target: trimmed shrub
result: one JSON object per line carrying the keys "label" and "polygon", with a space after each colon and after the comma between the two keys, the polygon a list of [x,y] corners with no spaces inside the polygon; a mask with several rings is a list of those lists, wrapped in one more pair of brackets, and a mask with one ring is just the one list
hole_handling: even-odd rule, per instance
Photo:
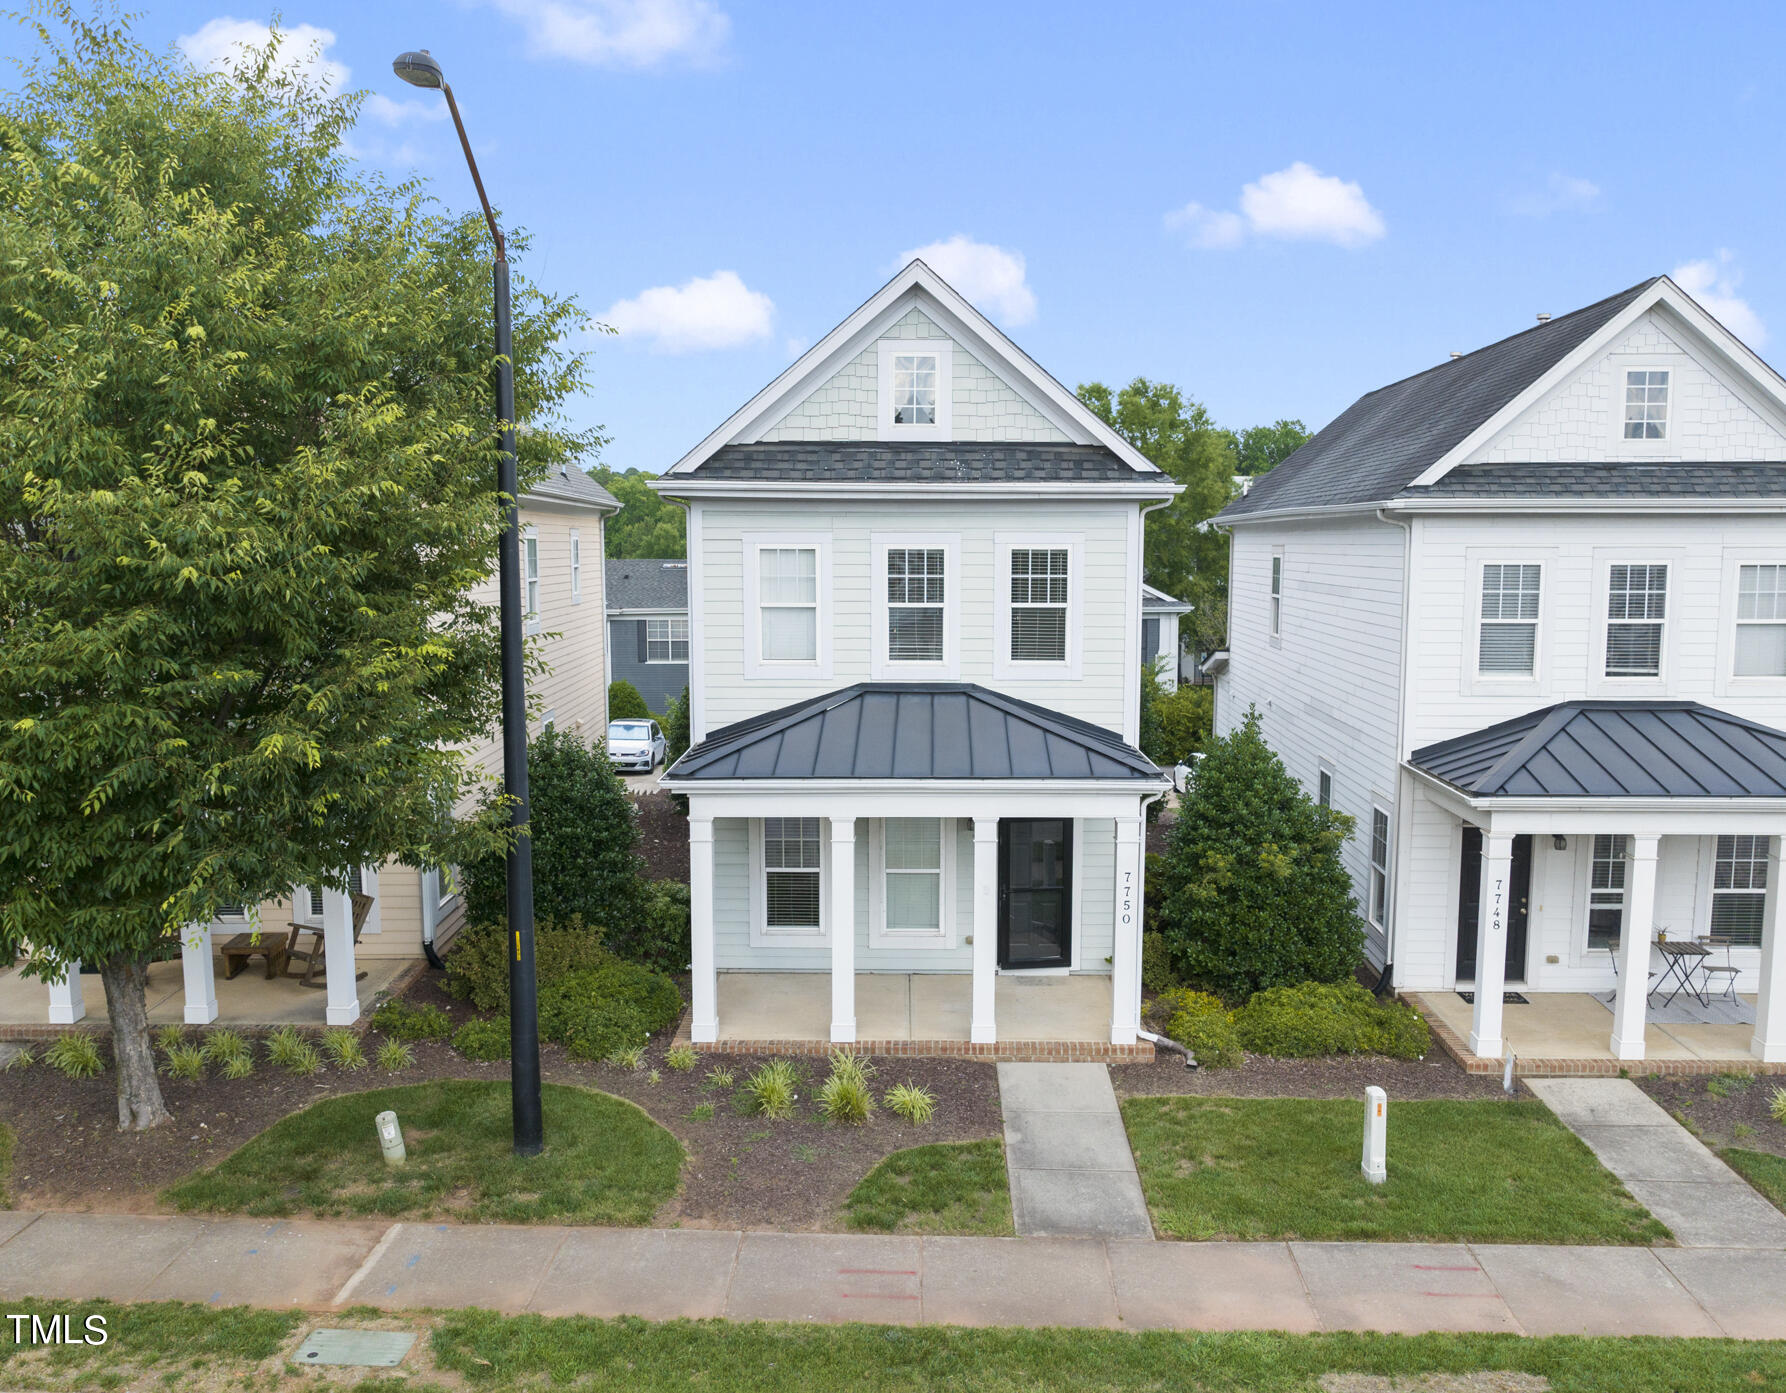
{"label": "trimmed shrub", "polygon": [[1180,984],[1171,960],[1170,953],[1163,935],[1156,932],[1144,932],[1142,936],[1142,983],[1145,990],[1156,994],[1168,991]]}
{"label": "trimmed shrub", "polygon": [[[446,990],[458,999],[467,1000],[479,1011],[496,1014],[507,1009],[509,994],[508,936],[505,918],[469,923],[457,937],[447,960]],[[579,917],[574,916],[560,924],[544,919],[536,920],[535,937],[536,974],[539,981],[546,982],[604,964],[613,956],[603,949],[601,930],[587,928]]]}
{"label": "trimmed shrub", "polygon": [[1159,727],[1159,746],[1166,758],[1165,764],[1189,763],[1193,755],[1204,750],[1210,738],[1213,715],[1213,687],[1181,684],[1176,690],[1161,694],[1156,703],[1155,712]]}
{"label": "trimmed shrub", "polygon": [[683,693],[671,705],[665,716],[663,724],[666,741],[666,765],[672,764],[688,749],[691,741],[690,697],[689,688],[685,685]]}
{"label": "trimmed shrub", "polygon": [[644,881],[640,902],[640,912],[634,929],[615,934],[610,941],[611,950],[620,957],[666,972],[679,972],[687,969],[690,961],[690,891],[687,885],[671,880]]}
{"label": "trimmed shrub", "polygon": [[[635,929],[641,909],[643,870],[635,806],[601,746],[585,745],[574,733],[554,727],[532,742],[528,759],[535,914],[538,921],[566,924],[576,917],[614,945]],[[506,916],[506,878],[504,857],[494,854],[464,867],[467,923],[502,922]],[[638,716],[646,715],[641,699]]]}
{"label": "trimmed shrub", "polygon": [[375,1009],[370,1020],[372,1028],[392,1039],[407,1041],[446,1039],[452,1032],[451,1020],[445,1010],[433,1004],[414,1005],[400,998],[392,998]]}
{"label": "trimmed shrub", "polygon": [[1337,983],[1308,982],[1291,987],[1277,987],[1259,993],[1232,1014],[1233,1024],[1243,1049],[1256,1054],[1294,1058],[1344,1054],[1378,1054],[1410,1059],[1422,1056],[1431,1043],[1427,1024],[1406,1003],[1382,1003],[1357,982]]}
{"label": "trimmed shrub", "polygon": [[610,684],[608,695],[608,719],[612,721],[626,719],[649,719],[652,714],[637,687],[626,679],[617,679]]}
{"label": "trimmed shrub", "polygon": [[510,1057],[511,1025],[508,1016],[478,1017],[460,1027],[452,1037],[453,1048],[469,1059],[486,1062],[505,1060]]}
{"label": "trimmed shrub", "polygon": [[1156,1015],[1164,1018],[1166,1034],[1191,1051],[1202,1068],[1234,1067],[1242,1063],[1242,1048],[1232,1017],[1219,999],[1210,994],[1179,987],[1164,993],[1153,1003]]}
{"label": "trimmed shrub", "polygon": [[604,965],[545,981],[540,992],[540,1029],[543,1038],[563,1044],[572,1056],[602,1061],[617,1053],[643,1044],[650,1034],[676,1022],[683,1005],[674,983],[661,973],[611,957]]}
{"label": "trimmed shrub", "polygon": [[1337,982],[1348,979],[1359,961],[1365,932],[1339,852],[1353,827],[1352,818],[1313,802],[1262,738],[1257,711],[1250,711],[1240,729],[1212,741],[1173,824],[1163,877],[1162,932],[1182,977],[1229,1000],[1245,999],[1260,990],[1310,981]]}

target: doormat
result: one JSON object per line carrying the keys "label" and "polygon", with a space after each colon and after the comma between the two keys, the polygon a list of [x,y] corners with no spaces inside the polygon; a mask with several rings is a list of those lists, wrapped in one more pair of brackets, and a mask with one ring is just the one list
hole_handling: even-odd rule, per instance
{"label": "doormat", "polygon": [[[1503,992],[1503,1005],[1516,1004],[1523,1005],[1531,1003],[1523,994],[1513,991]],[[1475,999],[1475,993],[1471,991],[1458,990],[1456,994],[1467,1003],[1473,1004]]]}

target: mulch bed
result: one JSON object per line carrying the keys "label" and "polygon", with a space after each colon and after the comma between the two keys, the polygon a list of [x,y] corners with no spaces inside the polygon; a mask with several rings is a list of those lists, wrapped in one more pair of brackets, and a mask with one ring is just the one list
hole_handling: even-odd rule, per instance
{"label": "mulch bed", "polygon": [[[1002,1136],[995,1065],[959,1059],[877,1060],[877,1089],[905,1081],[926,1086],[937,1096],[935,1119],[919,1128],[882,1110],[861,1128],[832,1126],[808,1109],[814,1089],[827,1072],[823,1060],[796,1061],[806,1075],[799,1117],[777,1123],[735,1111],[730,1091],[705,1087],[707,1071],[717,1064],[731,1070],[739,1084],[761,1060],[743,1057],[703,1058],[692,1073],[678,1073],[664,1065],[672,1031],[653,1039],[637,1072],[570,1059],[556,1044],[542,1046],[544,1080],[593,1088],[633,1101],[676,1136],[690,1152],[682,1192],[655,1217],[656,1225],[820,1231],[843,1228],[836,1212],[851,1189],[883,1156],[907,1146]],[[416,1043],[416,1065],[399,1075],[372,1068],[348,1074],[329,1066],[309,1079],[288,1074],[261,1060],[254,1076],[232,1082],[213,1072],[200,1084],[162,1077],[162,1089],[176,1121],[146,1134],[123,1134],[116,1129],[115,1073],[75,1081],[43,1065],[0,1073],[0,1117],[17,1135],[10,1193],[13,1206],[138,1213],[161,1210],[157,1195],[165,1185],[219,1160],[279,1119],[322,1098],[380,1087],[449,1078],[505,1078],[507,1063],[481,1064],[466,1060],[444,1043]],[[412,1002],[443,1005],[458,1024],[474,1015],[469,1006],[443,993],[438,974],[425,974],[403,994]],[[690,1115],[703,1101],[715,1104],[713,1119],[696,1121]],[[369,1031],[364,1042],[370,1056],[382,1037]]]}
{"label": "mulch bed", "polygon": [[[1774,1090],[1786,1082],[1777,1077],[1742,1075],[1635,1078],[1634,1082],[1712,1148],[1736,1147],[1786,1157],[1786,1126],[1773,1120],[1768,1109]],[[1721,1098],[1713,1089],[1730,1090]],[[1738,1135],[1738,1127],[1750,1129],[1746,1134]]]}
{"label": "mulch bed", "polygon": [[633,800],[638,813],[641,842],[640,850],[646,861],[648,878],[655,880],[670,879],[687,885],[689,876],[688,823],[668,793],[661,790],[635,795]]}
{"label": "mulch bed", "polygon": [[1111,1072],[1118,1097],[1157,1095],[1208,1095],[1246,1097],[1356,1098],[1362,1103],[1365,1087],[1374,1084],[1385,1089],[1392,1104],[1397,1099],[1488,1099],[1505,1097],[1499,1079],[1468,1075],[1452,1060],[1435,1049],[1421,1061],[1369,1056],[1308,1059],[1281,1059],[1250,1055],[1236,1068],[1187,1070],[1181,1057],[1161,1051],[1153,1063],[1112,1066]]}

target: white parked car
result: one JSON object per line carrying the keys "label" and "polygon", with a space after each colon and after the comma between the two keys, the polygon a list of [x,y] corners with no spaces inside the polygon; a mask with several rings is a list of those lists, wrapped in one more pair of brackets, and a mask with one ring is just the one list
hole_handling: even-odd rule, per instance
{"label": "white parked car", "polygon": [[610,759],[616,769],[626,772],[649,772],[665,759],[667,742],[656,720],[638,719],[625,719],[610,722],[607,733],[607,748]]}

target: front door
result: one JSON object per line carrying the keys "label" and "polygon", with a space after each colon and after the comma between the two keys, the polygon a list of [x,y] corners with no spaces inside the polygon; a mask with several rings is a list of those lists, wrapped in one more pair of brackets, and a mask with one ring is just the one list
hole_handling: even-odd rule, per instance
{"label": "front door", "polygon": [[[1482,899],[1482,829],[1466,824],[1463,833],[1460,873],[1456,980],[1474,981],[1477,968],[1477,941]],[[1520,835],[1513,838],[1510,869],[1511,887],[1505,962],[1505,981],[1523,983],[1526,976],[1532,846],[1531,835]]]}
{"label": "front door", "polygon": [[1071,819],[1006,819],[1000,821],[1000,875],[999,964],[1006,968],[1066,967],[1071,965],[1071,846],[1072,824]]}

